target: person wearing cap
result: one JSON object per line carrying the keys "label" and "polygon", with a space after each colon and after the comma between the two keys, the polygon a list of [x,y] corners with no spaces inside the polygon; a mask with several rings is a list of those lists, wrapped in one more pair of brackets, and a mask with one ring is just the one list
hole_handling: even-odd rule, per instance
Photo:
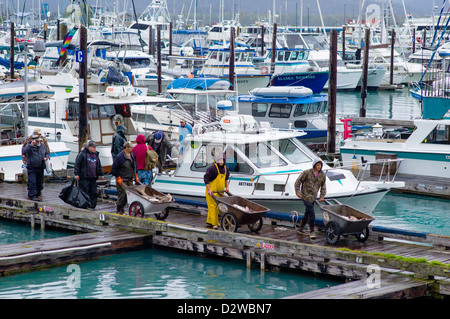
{"label": "person wearing cap", "polygon": [[99,152],[95,150],[97,146],[94,141],[89,141],[88,143],[77,156],[75,161],[74,170],[75,179],[79,181],[79,187],[88,194],[89,194],[91,203],[90,204],[90,209],[95,209],[97,202],[98,195],[97,188],[97,179],[104,180],[104,175],[101,163],[99,156]]}
{"label": "person wearing cap", "polygon": [[146,142],[158,155],[159,156],[158,165],[160,173],[164,165],[167,159],[167,154],[171,155],[170,154],[173,146],[172,144],[165,135],[163,131],[157,131],[147,137]]}
{"label": "person wearing cap", "polygon": [[186,143],[185,139],[188,134],[192,134],[193,132],[192,126],[188,123],[187,123],[185,119],[181,119],[180,121],[179,132],[180,151],[179,154],[183,156],[185,145],[186,147]]}
{"label": "person wearing cap", "polygon": [[42,138],[38,135],[33,135],[31,139],[28,143],[23,146],[22,151],[22,155],[25,156],[26,165],[28,177],[27,185],[28,193],[28,197],[30,200],[39,201],[41,200],[41,192],[43,188],[43,183],[45,163],[49,156],[49,152],[45,146],[42,142]]}
{"label": "person wearing cap", "polygon": [[126,186],[132,186],[134,180],[139,184],[139,178],[138,178],[136,157],[132,150],[133,150],[133,144],[128,141],[123,144],[123,151],[116,156],[113,162],[111,171],[112,175],[116,177],[116,188],[118,192],[117,204],[117,214],[124,214],[124,208],[127,203]]}
{"label": "person wearing cap", "polygon": [[115,157],[122,152],[124,143],[127,141],[125,134],[126,129],[124,125],[120,123],[117,127],[116,131],[113,136],[112,141],[111,154],[114,162]]}
{"label": "person wearing cap", "polygon": [[[31,141],[33,136],[39,136],[42,140],[42,142],[41,143],[45,145],[49,154],[48,159],[50,159],[50,149],[46,138],[42,134],[42,130],[39,128],[35,128],[32,135],[28,136],[23,145],[23,147]],[[26,165],[26,161],[25,156],[22,156],[23,163]]]}
{"label": "person wearing cap", "polygon": [[213,193],[216,196],[223,196],[219,193],[216,193],[224,191],[229,192],[229,178],[230,174],[229,170],[225,164],[225,159],[224,154],[220,153],[214,157],[214,163],[209,167],[204,175],[204,181],[206,188],[205,194],[207,203],[208,209],[206,224],[208,228],[213,227],[211,228],[217,229],[219,225],[219,210],[216,202],[212,197]]}

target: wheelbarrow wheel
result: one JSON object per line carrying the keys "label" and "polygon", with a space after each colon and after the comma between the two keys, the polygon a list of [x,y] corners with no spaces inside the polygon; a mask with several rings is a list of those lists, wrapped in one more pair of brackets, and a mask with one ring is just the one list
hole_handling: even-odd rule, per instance
{"label": "wheelbarrow wheel", "polygon": [[236,232],[238,227],[238,224],[237,219],[235,215],[231,213],[225,213],[222,218],[221,221],[221,226],[224,231],[232,232]]}
{"label": "wheelbarrow wheel", "polygon": [[262,229],[263,224],[263,220],[261,217],[259,220],[252,224],[248,224],[248,228],[253,232],[257,232]]}
{"label": "wheelbarrow wheel", "polygon": [[339,225],[335,222],[333,221],[329,221],[331,222],[328,222],[325,228],[325,233],[327,241],[330,244],[337,244],[339,241],[341,233]]}
{"label": "wheelbarrow wheel", "polygon": [[369,235],[369,229],[370,228],[366,227],[363,232],[359,233],[361,234],[356,234],[355,236],[357,240],[361,242],[365,242],[368,239]]}
{"label": "wheelbarrow wheel", "polygon": [[165,209],[160,212],[162,213],[155,213],[155,217],[159,220],[164,220],[168,217],[169,213],[169,209],[167,208],[165,208]]}
{"label": "wheelbarrow wheel", "polygon": [[135,201],[131,203],[129,209],[129,215],[133,217],[144,217],[144,209],[143,205],[139,202],[137,201]]}

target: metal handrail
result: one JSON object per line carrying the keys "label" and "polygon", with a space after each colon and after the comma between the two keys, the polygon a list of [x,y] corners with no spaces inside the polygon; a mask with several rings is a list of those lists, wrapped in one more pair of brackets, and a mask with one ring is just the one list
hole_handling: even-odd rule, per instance
{"label": "metal handrail", "polygon": [[[375,161],[358,164],[358,168],[360,165],[364,166],[364,169],[359,169],[358,175],[356,177],[358,183],[355,189],[356,190],[359,188],[360,184],[363,180],[364,176],[371,164],[383,164],[378,181],[381,182],[382,180],[384,169],[387,162],[388,168],[385,182],[394,182],[398,172],[398,168],[399,168],[403,159],[382,159]],[[252,196],[256,189],[256,186],[261,176],[287,175],[283,190],[281,191],[281,195],[285,194],[286,187],[291,175],[296,174],[301,174],[301,171],[297,172],[270,173],[259,174],[256,176],[256,181],[253,187]],[[399,164],[395,173],[391,180],[390,173],[391,163],[398,162]],[[338,169],[354,168],[354,165],[349,165],[347,166],[341,166],[322,170],[326,173],[330,171]]]}

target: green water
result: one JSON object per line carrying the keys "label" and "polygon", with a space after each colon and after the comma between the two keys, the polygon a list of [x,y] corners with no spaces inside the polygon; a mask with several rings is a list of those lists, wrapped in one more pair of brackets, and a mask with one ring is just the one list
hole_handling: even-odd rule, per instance
{"label": "green water", "polygon": [[370,225],[375,225],[407,230],[450,236],[450,200],[441,198],[406,194],[400,194],[389,192],[377,206],[371,215],[376,218]]}
{"label": "green water", "polygon": [[78,264],[75,272],[66,266],[14,275],[0,278],[0,298],[26,299],[119,299],[123,298],[180,299],[274,299],[314,290],[341,283],[341,282],[304,275],[281,272],[262,272],[258,269],[246,270],[245,261],[234,261],[212,258],[203,258],[192,255],[167,250],[149,249],[104,257],[99,259]]}
{"label": "green water", "polygon": [[[421,116],[421,111],[419,101],[411,96],[407,88],[391,91],[385,91],[381,90],[368,92],[366,104],[366,117],[371,118],[390,118],[400,120],[411,120]],[[337,117],[350,116],[359,116],[360,106],[361,102],[360,97],[360,92],[338,92],[336,99],[336,109]]]}
{"label": "green water", "polygon": [[72,235],[74,234],[73,232],[51,228],[48,228],[44,230],[40,230],[40,225],[37,225],[34,230],[30,226],[30,224],[0,219],[0,245],[3,244],[19,243],[20,242],[37,240],[55,238]]}

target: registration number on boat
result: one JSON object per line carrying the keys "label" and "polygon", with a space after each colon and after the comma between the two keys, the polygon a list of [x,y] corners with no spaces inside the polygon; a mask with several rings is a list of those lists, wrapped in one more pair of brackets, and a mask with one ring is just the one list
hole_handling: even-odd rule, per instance
{"label": "registration number on boat", "polygon": [[272,244],[264,243],[258,243],[257,246],[259,248],[267,249],[272,250],[276,249],[274,248],[276,247]]}

